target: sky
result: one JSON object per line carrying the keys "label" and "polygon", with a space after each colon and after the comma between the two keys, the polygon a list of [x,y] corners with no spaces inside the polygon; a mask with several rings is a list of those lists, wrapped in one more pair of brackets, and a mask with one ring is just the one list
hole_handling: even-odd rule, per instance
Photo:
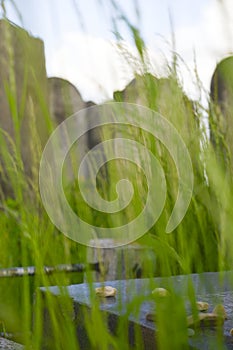
{"label": "sky", "polygon": [[[119,11],[115,11],[112,0],[14,0],[22,17],[22,25],[33,35],[44,40],[45,47],[46,67],[48,76],[57,76],[67,79],[77,87],[84,100],[90,100],[99,103],[112,98],[113,91],[121,90],[129,83],[138,67],[138,56],[128,27],[120,18]],[[178,54],[178,72],[185,91],[191,99],[199,99],[200,89],[197,89],[196,78],[196,68],[204,91],[208,93],[211,79],[216,63],[233,52],[233,0],[227,0],[115,0],[117,6],[132,24],[138,28],[146,44],[150,65],[151,72],[159,77],[167,74],[167,67],[171,60],[173,49]],[[11,4],[11,0],[6,0],[7,16],[14,22],[21,25],[19,17]],[[114,23],[117,25],[117,29],[121,36],[121,50],[117,44]],[[130,64],[126,58],[131,57]]]}

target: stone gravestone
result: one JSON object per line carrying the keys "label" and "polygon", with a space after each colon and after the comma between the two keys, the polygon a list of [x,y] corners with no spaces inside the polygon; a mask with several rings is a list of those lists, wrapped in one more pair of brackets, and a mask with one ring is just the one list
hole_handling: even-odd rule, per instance
{"label": "stone gravestone", "polygon": [[[79,92],[75,86],[68,81],[64,79],[56,77],[48,78],[49,104],[49,107],[51,118],[55,126],[56,127],[69,117],[73,115],[77,112],[85,108],[86,108],[86,104],[83,100]],[[83,135],[79,140],[77,145],[73,148],[73,155],[75,152],[75,161],[79,162],[86,153],[88,149],[87,142],[87,135]],[[73,161],[69,156],[66,160],[66,175],[69,183],[73,181],[76,176],[76,169],[79,167],[73,164],[74,160]],[[64,132],[62,141],[64,145],[69,142],[69,138],[68,133]],[[85,124],[81,125],[77,123],[77,128],[85,128]]]}
{"label": "stone gravestone", "polygon": [[[198,181],[202,182],[204,178],[204,173],[200,166],[200,131],[199,124],[195,109],[194,103],[188,99],[174,77],[162,78],[158,78],[149,73],[142,75],[143,76],[138,75],[129,83],[123,91],[116,91],[114,94],[114,101],[120,101],[134,103],[145,106],[159,113],[173,125],[182,137],[189,151],[193,166],[194,173]],[[176,178],[176,171],[174,167],[173,162],[169,161],[167,156],[158,140],[153,138],[147,137],[147,143],[155,153],[162,159],[166,160],[165,168],[167,166],[166,174],[170,173],[170,179],[166,179],[168,183],[174,183],[174,178]],[[131,133],[140,139],[140,130],[136,136],[134,129]],[[174,196],[173,190],[171,190],[172,196]]]}
{"label": "stone gravestone", "polygon": [[[123,91],[116,91],[114,94],[115,101],[134,103],[145,106],[160,113],[165,118],[174,126],[182,138],[189,152],[192,163],[194,178],[194,184],[193,193],[195,193],[195,200],[200,204],[199,208],[203,211],[203,214],[207,219],[210,214],[206,206],[206,198],[209,198],[209,190],[206,181],[204,165],[201,156],[201,146],[203,139],[203,133],[199,121],[199,114],[195,102],[188,99],[176,79],[172,76],[165,78],[158,78],[148,73],[141,76],[135,76],[135,79],[129,83]],[[178,182],[177,171],[173,161],[169,155],[165,147],[163,147],[159,141],[149,135],[143,139],[143,134],[136,130],[128,128],[127,132],[131,138],[136,139],[140,142],[144,143],[153,152],[161,164],[163,168],[166,179],[167,189],[167,199],[169,198],[165,205],[165,209],[168,213],[172,208],[171,203],[175,203],[177,196],[177,186]],[[210,252],[218,254],[218,247],[214,233],[211,237],[208,247],[209,252],[205,251],[203,255],[201,230],[209,230],[209,223],[206,219],[205,228],[199,229],[198,223],[193,229],[194,238],[199,242],[200,253],[205,263],[204,269],[216,269],[210,257]],[[196,213],[195,206],[191,200],[189,209],[185,217],[186,223],[190,220],[190,227],[193,225],[192,220],[192,214],[189,217],[189,213]],[[198,259],[194,255],[190,260],[192,268],[199,270]],[[175,249],[179,251],[179,236],[174,233],[177,237],[174,241]],[[166,223],[162,214],[159,221]],[[161,265],[157,255],[157,265]],[[167,131],[164,131],[165,136]],[[174,144],[173,149],[176,149]]]}
{"label": "stone gravestone", "polygon": [[67,118],[73,114],[87,107],[76,87],[68,81],[64,79],[55,77],[48,78],[49,102],[50,112],[51,116],[55,123],[57,125],[63,122]]}
{"label": "stone gravestone", "polygon": [[[95,240],[88,242],[95,247],[88,247],[87,252],[87,259],[88,263],[99,263],[99,271],[95,271],[89,272],[92,281],[110,281],[122,279],[138,278],[154,276],[156,272],[156,257],[153,249],[147,246],[136,243],[132,243],[114,248],[114,239],[108,238],[110,239],[103,239],[96,241]],[[98,241],[101,247],[96,246]]]}
{"label": "stone gravestone", "polygon": [[[0,20],[0,104],[1,108],[0,113],[0,127],[4,130],[0,134],[2,147],[5,142],[7,151],[2,151],[1,160],[1,191],[6,195],[14,195],[12,187],[8,184],[12,182],[17,178],[17,172],[11,170],[12,176],[9,176],[9,167],[14,168],[14,164],[9,164],[13,158],[19,170],[20,166],[20,160],[16,160],[15,147],[19,152],[18,157],[22,159],[24,169],[20,170],[23,176],[26,175],[30,177],[38,175],[40,155],[53,127],[58,125],[69,116],[87,107],[94,105],[91,101],[84,102],[77,89],[69,82],[63,79],[54,77],[47,79],[45,65],[44,46],[43,41],[30,35],[23,29],[5,20]],[[98,141],[98,137],[93,131],[81,138],[78,151],[80,160],[87,149]],[[50,124],[53,120],[53,126]]]}
{"label": "stone gravestone", "polygon": [[233,145],[232,141],[233,137],[233,114],[232,110],[233,106],[233,55],[224,59],[218,63],[211,80],[211,88],[210,90],[211,100],[209,121],[210,131],[210,135],[211,141],[214,147],[219,160],[223,166],[225,170],[227,169],[233,172]]}
{"label": "stone gravestone", "polygon": [[[74,144],[71,149],[71,154],[73,154],[73,160],[66,161],[66,166],[68,166],[67,177],[69,182],[73,181],[77,176],[77,170],[82,159],[88,151],[97,145],[101,140],[101,131],[98,129],[91,129],[91,124],[88,118],[89,117],[97,119],[99,118],[97,110],[90,111],[89,108],[96,106],[92,101],[85,102],[76,87],[68,81],[64,79],[56,77],[48,78],[49,102],[49,107],[51,118],[55,126],[57,126],[71,116],[77,115],[77,130],[83,129],[87,130]],[[86,120],[80,121],[78,112],[82,111],[86,116]],[[69,141],[68,133],[63,135],[63,140],[64,144]],[[85,172],[85,180],[87,180],[90,175],[90,169],[87,168]],[[75,169],[71,166],[71,161],[73,165],[76,159]]]}
{"label": "stone gravestone", "polygon": [[183,92],[176,79],[172,77],[164,78],[158,78],[149,73],[142,75],[143,76],[138,75],[129,83],[123,91],[116,91],[114,94],[114,101],[120,101],[134,103],[148,107],[158,112],[172,123],[181,135],[191,152],[191,155],[196,154],[192,150],[196,148],[199,149],[199,139],[198,135],[199,131],[199,126],[197,118],[195,114],[195,109],[193,104]]}
{"label": "stone gravestone", "polygon": [[[31,175],[34,167],[39,166],[36,163],[37,149],[41,149],[45,143],[48,137],[45,114],[43,110],[47,103],[47,81],[45,65],[44,48],[44,44],[40,39],[32,37],[23,29],[12,24],[5,20],[0,20],[0,104],[1,108],[0,113],[0,126],[6,134],[1,133],[1,144],[6,143],[10,155],[16,159],[14,148],[9,140],[10,137],[19,151],[24,165],[25,173]],[[2,171],[1,175],[3,187],[7,193],[7,181],[9,176],[11,181],[17,178],[17,173],[13,171],[11,180],[11,169],[10,172]],[[9,165],[9,158],[5,158],[7,152],[1,155],[1,169],[14,168],[12,164]],[[35,144],[35,139],[38,139],[39,145]],[[34,134],[34,137],[29,136]]]}

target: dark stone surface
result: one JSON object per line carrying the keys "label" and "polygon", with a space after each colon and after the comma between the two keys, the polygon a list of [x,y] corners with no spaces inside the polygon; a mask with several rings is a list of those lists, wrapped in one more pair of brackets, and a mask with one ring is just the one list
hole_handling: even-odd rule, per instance
{"label": "dark stone surface", "polygon": [[[156,325],[152,322],[146,320],[146,314],[153,311],[156,306],[151,296],[151,291],[156,287],[163,287],[172,290],[185,300],[186,310],[187,314],[191,314],[190,307],[187,295],[190,288],[190,281],[192,281],[197,298],[197,300],[207,301],[211,307],[209,309],[211,312],[216,304],[223,304],[226,310],[228,317],[224,324],[223,330],[224,336],[224,346],[220,349],[233,349],[233,337],[230,336],[230,329],[233,328],[233,272],[227,272],[223,273],[207,273],[182,276],[178,276],[167,278],[141,279],[105,282],[104,284],[117,288],[118,292],[116,298],[100,299],[100,309],[108,314],[108,326],[111,332],[115,333],[117,325],[117,321],[119,317],[123,319],[127,315],[129,327],[129,342],[133,347],[135,340],[135,327],[140,327],[144,345],[143,348],[147,350],[156,348],[155,337]],[[74,313],[73,318],[77,325],[77,332],[79,341],[82,349],[88,348],[88,342],[82,322],[82,310],[91,308],[90,286],[86,284],[72,285],[68,287],[68,292],[73,301],[74,307]],[[195,331],[195,336],[189,338],[190,349],[217,349],[217,339],[216,330],[209,328],[201,329]],[[138,297],[140,307],[139,314],[135,308],[129,311],[131,301]],[[58,297],[61,293],[58,287],[50,287],[49,292]],[[46,297],[46,289],[41,288],[42,296]],[[102,285],[99,283],[94,283],[93,288]]]}

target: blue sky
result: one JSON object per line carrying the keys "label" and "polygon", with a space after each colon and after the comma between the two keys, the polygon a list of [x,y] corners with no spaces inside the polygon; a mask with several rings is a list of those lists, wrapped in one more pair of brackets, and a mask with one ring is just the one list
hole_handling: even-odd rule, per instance
{"label": "blue sky", "polygon": [[[109,0],[29,0],[16,0],[15,2],[22,15],[25,29],[44,40],[47,71],[49,76],[57,75],[68,79],[76,85],[85,100],[103,101],[111,97],[114,90],[123,89],[133,76],[134,70],[116,49],[112,20],[116,14]],[[208,90],[211,76],[216,62],[233,51],[233,0],[222,1],[218,0],[126,0],[116,0],[117,4],[121,7],[132,23],[139,27],[147,45],[153,73],[159,75],[164,74],[164,69],[171,56],[171,23],[169,17],[172,18],[173,28],[176,40],[176,50],[182,58],[180,62],[180,75],[187,93],[193,98],[197,98],[198,94],[195,89],[194,76],[194,53],[195,51],[198,72],[206,90]],[[129,31],[122,22],[118,22],[120,31],[124,41],[124,47],[131,53],[136,56]],[[14,10],[9,5],[6,10],[11,20],[19,24],[19,20]],[[139,17],[134,9],[138,7]]]}

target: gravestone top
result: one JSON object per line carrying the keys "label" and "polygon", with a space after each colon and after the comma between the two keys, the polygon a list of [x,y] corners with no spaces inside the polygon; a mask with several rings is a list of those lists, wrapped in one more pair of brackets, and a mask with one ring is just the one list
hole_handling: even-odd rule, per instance
{"label": "gravestone top", "polygon": [[[140,301],[140,312],[130,312],[128,319],[131,324],[140,326],[147,342],[146,349],[154,349],[153,333],[156,332],[156,324],[146,319],[147,314],[153,312],[155,306],[150,292],[156,287],[163,287],[176,293],[184,298],[187,315],[191,315],[191,307],[187,298],[190,281],[193,282],[193,285],[197,299],[208,302],[211,310],[218,304],[224,304],[228,318],[224,324],[223,330],[226,349],[233,349],[233,338],[230,334],[230,331],[233,326],[233,272],[215,273],[207,273],[177,276],[163,278],[122,280],[99,283],[95,283],[91,286],[94,288],[104,285],[108,285],[117,289],[118,293],[116,298],[100,299],[100,309],[109,315],[108,325],[111,331],[114,331],[117,318],[123,316],[127,313],[130,302],[139,296],[144,296],[143,302]],[[190,348],[204,350],[211,349],[211,344],[217,341],[217,334],[212,328],[206,328],[205,330],[195,331],[195,335],[189,339]],[[73,301],[74,307],[79,306],[91,308],[90,285],[86,283],[83,284],[67,286],[69,295]],[[61,290],[57,287],[50,287],[49,290],[54,296],[60,296]],[[46,289],[41,287],[42,293],[46,293]]]}

